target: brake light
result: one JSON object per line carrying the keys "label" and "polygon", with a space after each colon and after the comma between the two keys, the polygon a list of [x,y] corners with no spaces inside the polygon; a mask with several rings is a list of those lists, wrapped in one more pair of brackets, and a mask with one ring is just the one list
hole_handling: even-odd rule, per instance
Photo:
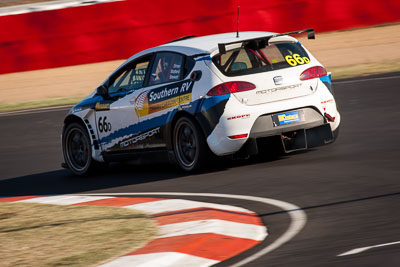
{"label": "brake light", "polygon": [[255,89],[257,87],[253,84],[248,82],[227,82],[218,85],[209,90],[207,94],[209,96],[215,96],[241,92]]}
{"label": "brake light", "polygon": [[326,69],[320,66],[314,66],[316,67],[312,67],[302,72],[300,76],[300,80],[306,80],[315,78],[322,77],[327,75]]}

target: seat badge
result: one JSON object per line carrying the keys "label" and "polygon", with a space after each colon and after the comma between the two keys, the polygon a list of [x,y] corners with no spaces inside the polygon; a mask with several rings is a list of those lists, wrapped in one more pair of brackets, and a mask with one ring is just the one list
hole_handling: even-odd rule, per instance
{"label": "seat badge", "polygon": [[276,76],[273,78],[275,85],[279,85],[283,84],[283,80],[282,76]]}

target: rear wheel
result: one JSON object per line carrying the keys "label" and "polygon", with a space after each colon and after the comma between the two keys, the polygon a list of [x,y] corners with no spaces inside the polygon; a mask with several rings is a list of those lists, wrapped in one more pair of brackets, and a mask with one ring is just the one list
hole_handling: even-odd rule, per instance
{"label": "rear wheel", "polygon": [[79,175],[85,175],[89,173],[93,167],[94,163],[92,156],[92,150],[91,146],[90,139],[86,130],[81,124],[77,123],[71,123],[65,127],[63,134],[63,150],[64,158],[68,167],[74,174]]}
{"label": "rear wheel", "polygon": [[198,170],[205,165],[207,157],[209,153],[208,146],[203,135],[199,126],[188,117],[181,117],[175,125],[173,133],[173,139],[174,151],[176,159],[179,165],[183,170],[188,171],[193,171]]}

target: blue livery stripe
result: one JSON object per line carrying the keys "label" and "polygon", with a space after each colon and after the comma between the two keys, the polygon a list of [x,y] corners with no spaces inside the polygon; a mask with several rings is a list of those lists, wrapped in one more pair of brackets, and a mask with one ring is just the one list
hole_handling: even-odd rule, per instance
{"label": "blue livery stripe", "polygon": [[[172,114],[177,112],[177,108],[167,113],[156,117],[151,119],[144,120],[136,124],[131,125],[125,128],[120,129],[113,132],[107,136],[103,137],[100,141],[101,144],[105,144],[109,143],[113,140],[124,136],[135,135],[148,130],[152,129],[156,127],[161,127],[170,122],[173,118]],[[201,111],[205,111],[211,108],[219,103],[224,100],[229,98],[231,95],[223,95],[221,96],[216,96],[204,99],[202,104]],[[200,100],[200,99],[192,102],[191,103],[195,108]]]}
{"label": "blue livery stripe", "polygon": [[206,56],[196,59],[196,62],[201,61],[211,60],[211,57],[209,56]]}
{"label": "blue livery stripe", "polygon": [[331,80],[331,75],[327,75],[325,76],[319,77],[319,78],[322,82],[326,82],[330,84],[332,83]]}

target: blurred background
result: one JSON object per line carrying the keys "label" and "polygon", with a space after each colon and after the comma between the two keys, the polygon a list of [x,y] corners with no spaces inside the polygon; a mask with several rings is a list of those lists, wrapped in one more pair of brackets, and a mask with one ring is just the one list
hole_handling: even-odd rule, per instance
{"label": "blurred background", "polygon": [[287,0],[264,1],[229,0],[219,1],[204,0],[180,1],[99,0],[95,1],[75,0],[1,0],[0,5],[0,23],[1,27],[0,42],[0,111],[44,105],[71,104],[94,90],[121,62],[137,52],[188,35],[200,36],[210,34],[236,31],[237,7],[240,6],[240,31],[260,31],[283,32],[311,28],[316,30],[317,40],[301,40],[306,46],[333,74],[333,79],[358,75],[400,70],[399,57],[400,25],[396,24],[400,21],[400,0],[328,0],[324,1],[310,0]]}
{"label": "blurred background", "polygon": [[[0,0],[0,196],[52,195],[57,194],[156,192],[207,192],[265,197],[293,203],[306,211],[308,220],[305,229],[290,243],[250,266],[400,266],[399,240],[400,200],[399,168],[400,148],[400,106],[398,102],[400,74],[400,0],[273,0],[213,0],[171,1],[152,0]],[[303,35],[296,36],[319,61],[332,73],[335,96],[342,117],[340,138],[334,144],[305,153],[284,156],[278,159],[254,159],[221,163],[221,167],[200,174],[190,175],[177,171],[174,167],[157,165],[112,166],[108,171],[87,179],[77,179],[59,166],[63,160],[60,142],[63,120],[70,106],[89,94],[116,68],[125,60],[137,52],[188,35],[201,35],[236,31],[237,9],[240,5],[240,31],[259,31],[282,32],[313,28],[316,32],[316,40],[307,40]],[[287,229],[289,216],[270,207],[246,200],[208,199],[195,200],[241,206],[259,213],[271,234],[265,242],[273,242]],[[376,246],[358,255],[343,257],[338,255],[350,250]],[[59,106],[51,109],[11,111],[49,106]],[[18,248],[19,255],[30,254]],[[354,79],[339,80],[347,77],[358,77]]]}

